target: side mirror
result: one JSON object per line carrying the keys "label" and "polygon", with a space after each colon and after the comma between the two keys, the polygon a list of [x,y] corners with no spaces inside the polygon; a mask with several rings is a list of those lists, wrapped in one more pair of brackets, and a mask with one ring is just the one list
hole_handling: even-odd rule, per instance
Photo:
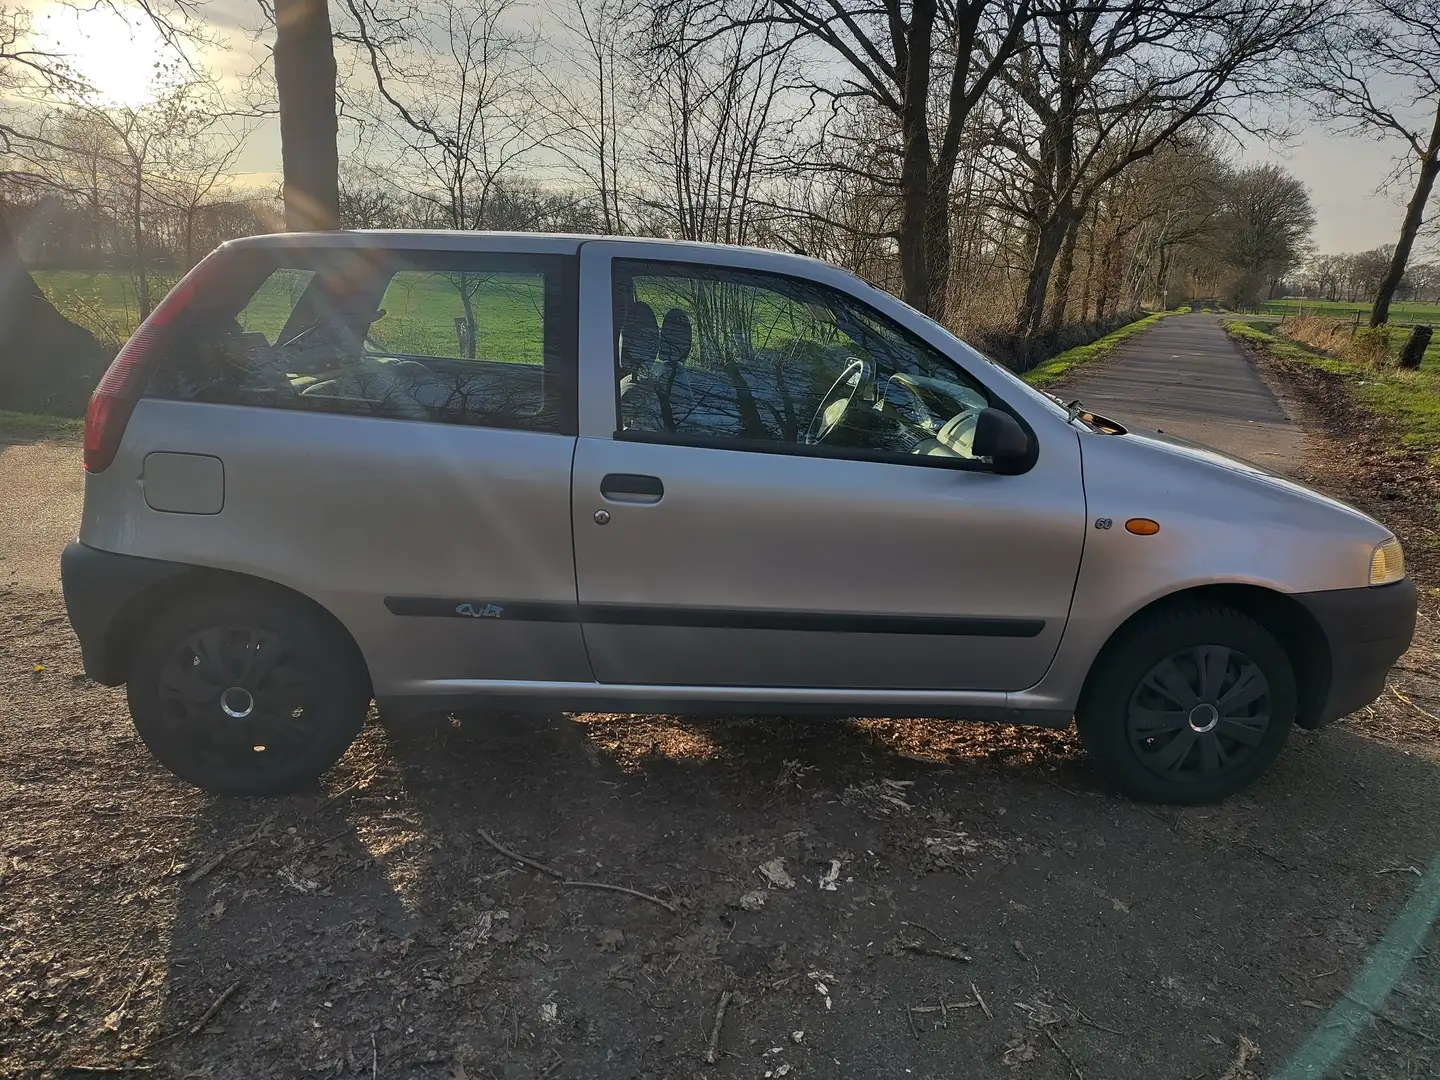
{"label": "side mirror", "polygon": [[997,472],[1003,473],[1021,471],[1027,464],[1032,452],[1032,438],[1011,414],[995,408],[985,408],[978,414],[971,447],[973,455],[991,458]]}

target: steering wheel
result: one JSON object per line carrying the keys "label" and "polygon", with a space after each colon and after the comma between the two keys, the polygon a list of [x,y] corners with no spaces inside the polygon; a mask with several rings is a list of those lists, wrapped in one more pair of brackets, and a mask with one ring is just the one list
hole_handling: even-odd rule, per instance
{"label": "steering wheel", "polygon": [[805,445],[815,445],[821,443],[837,428],[865,384],[873,379],[872,369],[868,361],[853,357],[848,360],[844,369],[822,398],[810,420],[803,441]]}

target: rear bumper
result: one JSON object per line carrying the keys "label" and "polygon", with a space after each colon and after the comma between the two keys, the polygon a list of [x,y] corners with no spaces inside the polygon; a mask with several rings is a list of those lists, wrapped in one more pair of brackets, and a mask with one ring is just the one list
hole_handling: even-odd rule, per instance
{"label": "rear bumper", "polygon": [[67,545],[61,557],[61,582],[69,620],[80,643],[84,668],[89,677],[105,685],[118,685],[125,681],[128,639],[127,628],[129,617],[136,609],[135,600],[158,584],[189,572],[192,568],[187,565],[107,552],[77,542]]}
{"label": "rear bumper", "polygon": [[1316,714],[1301,718],[1302,727],[1317,727],[1349,714],[1371,703],[1382,693],[1389,670],[1410,645],[1416,621],[1417,589],[1411,578],[1390,585],[1299,594],[1294,597],[1313,615],[1327,642],[1331,663],[1330,688]]}

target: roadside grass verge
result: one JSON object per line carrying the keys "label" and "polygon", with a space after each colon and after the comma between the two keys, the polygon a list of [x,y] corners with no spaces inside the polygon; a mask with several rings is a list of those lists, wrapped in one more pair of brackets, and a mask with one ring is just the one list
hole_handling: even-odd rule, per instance
{"label": "roadside grass verge", "polygon": [[83,419],[43,414],[24,413],[5,410],[0,410],[0,439],[79,438],[83,436],[84,423]]}
{"label": "roadside grass verge", "polygon": [[1179,312],[1173,311],[1162,311],[1145,316],[1120,328],[1089,344],[1075,347],[1059,354],[1021,376],[1024,380],[1034,386],[1042,388],[1051,385],[1072,374],[1075,369],[1091,363],[1107,354],[1126,339],[1144,331],[1163,318]]}
{"label": "roadside grass verge", "polygon": [[1225,328],[1232,338],[1250,347],[1259,349],[1281,364],[1304,365],[1339,378],[1354,401],[1364,409],[1391,422],[1403,447],[1434,454],[1440,450],[1440,369],[1428,366],[1415,372],[1392,367],[1377,367],[1324,354],[1279,336],[1265,332],[1242,320],[1232,319],[1225,322]]}

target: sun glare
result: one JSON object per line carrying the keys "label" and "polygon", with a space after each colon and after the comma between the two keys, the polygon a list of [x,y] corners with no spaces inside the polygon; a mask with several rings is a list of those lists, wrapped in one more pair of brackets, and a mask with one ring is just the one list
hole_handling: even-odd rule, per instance
{"label": "sun glare", "polygon": [[41,46],[62,56],[74,75],[85,84],[102,104],[136,107],[152,102],[166,82],[166,73],[179,57],[143,15],[103,7],[79,9],[53,4],[42,10],[35,22]]}

